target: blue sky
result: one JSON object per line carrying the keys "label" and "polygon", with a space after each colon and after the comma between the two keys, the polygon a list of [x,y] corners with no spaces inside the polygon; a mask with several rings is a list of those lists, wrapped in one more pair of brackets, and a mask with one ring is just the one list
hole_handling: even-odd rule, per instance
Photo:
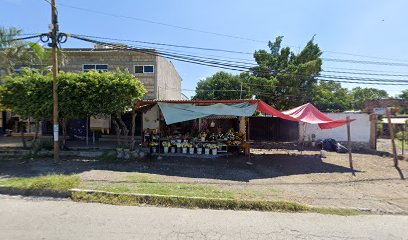
{"label": "blue sky", "polygon": [[[324,52],[323,57],[329,58],[380,61],[392,61],[389,59],[399,59],[404,62],[408,63],[408,33],[406,29],[408,25],[408,1],[400,0],[379,1],[373,0],[350,1],[298,0],[277,1],[265,0],[205,0],[167,0],[116,0],[57,0],[58,3],[154,21],[190,28],[253,39],[260,41],[245,40],[179,29],[130,19],[106,16],[61,6],[59,6],[59,18],[61,31],[79,34],[185,45],[235,50],[249,52],[266,48],[266,42],[280,35],[284,36],[284,44],[292,47],[295,52],[302,48],[312,36],[316,35],[315,40]],[[47,32],[50,21],[50,6],[43,0],[0,0],[0,24],[7,27],[12,26],[23,29],[25,33]],[[183,89],[194,89],[199,80],[212,75],[221,69],[195,65],[173,61],[183,80]],[[385,66],[324,62],[324,70],[337,70],[331,68],[341,68],[383,71],[387,73],[403,73],[408,75],[408,67]],[[227,53],[214,53],[194,51],[198,54],[215,54],[223,57],[253,60],[251,55]],[[408,86],[360,85],[364,87],[377,87],[389,91],[390,95],[395,95]],[[64,47],[89,47],[92,45],[69,38]],[[359,57],[354,55],[366,55],[378,58]],[[342,84],[350,88],[357,84]],[[195,93],[189,91],[184,91],[189,96]]]}

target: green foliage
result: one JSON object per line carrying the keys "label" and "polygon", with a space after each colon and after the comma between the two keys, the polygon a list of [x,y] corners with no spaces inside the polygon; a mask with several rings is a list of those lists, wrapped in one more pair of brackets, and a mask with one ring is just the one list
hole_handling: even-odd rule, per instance
{"label": "green foliage", "polygon": [[340,83],[320,81],[319,83],[315,85],[314,91],[315,95],[312,102],[318,109],[322,111],[333,112],[341,112],[346,110],[350,110],[352,105],[352,98],[349,93],[348,89],[342,88]]}
{"label": "green foliage", "polygon": [[50,174],[50,175],[35,177],[28,177],[14,178],[4,181],[0,181],[0,185],[24,189],[40,189],[49,190],[62,191],[66,191],[78,186],[80,183],[80,177],[73,175],[68,175]]}
{"label": "green foliage", "polygon": [[[88,116],[107,115],[126,112],[138,100],[142,98],[146,91],[141,82],[128,72],[101,72],[92,71],[84,73],[61,73],[59,76],[59,105],[61,117],[68,119],[71,118],[79,118]],[[32,117],[37,120],[50,119],[52,115],[52,79],[51,75],[43,75],[35,70],[25,69],[21,74],[14,76],[7,76],[4,84],[0,85],[0,105],[1,105],[24,117]]]}
{"label": "green foliage", "polygon": [[[9,28],[0,27],[0,49],[2,49],[0,52],[0,70],[5,71],[7,75],[16,73],[16,70],[22,67],[28,67],[37,69],[44,74],[50,71],[52,63],[51,62],[51,50],[43,48],[43,46],[37,43],[30,42],[19,40],[15,40],[22,31],[13,27]],[[59,63],[64,65],[65,59],[64,54],[59,50]]]}
{"label": "green foliage", "polygon": [[[243,79],[239,76],[228,73],[222,72],[218,72],[212,76],[198,82],[196,89],[196,94],[192,99],[199,100],[223,100],[240,99],[241,84],[243,84]],[[243,87],[241,98],[245,99],[250,97],[248,88],[246,84]]]}
{"label": "green foliage", "polygon": [[114,72],[102,72],[92,71],[83,73],[64,73],[60,74],[60,82],[59,86],[60,92],[60,105],[62,113],[66,118],[105,115],[119,113],[123,113],[131,108],[136,101],[141,99],[146,92],[147,92],[142,83],[127,71],[125,72],[118,71]]}
{"label": "green foliage", "polygon": [[353,88],[351,92],[352,100],[353,106],[352,104],[353,109],[358,110],[362,110],[364,106],[363,106],[365,101],[368,100],[373,100],[384,99],[389,97],[388,94],[385,90],[375,89],[377,88],[367,88],[355,87],[357,88]]}
{"label": "green foliage", "polygon": [[40,120],[49,119],[52,115],[52,81],[50,75],[42,75],[37,71],[28,69],[24,69],[21,74],[13,76],[8,76],[4,77],[5,83],[0,86],[0,105],[7,109],[11,110],[15,113],[18,114],[24,118],[31,117]]}
{"label": "green foliage", "polygon": [[400,98],[408,100],[408,89],[404,90],[403,90],[399,96],[399,98]]}
{"label": "green foliage", "polygon": [[288,47],[281,48],[281,44],[283,37],[279,35],[273,43],[269,42],[268,46],[270,51],[262,50],[254,52],[254,58],[258,65],[251,69],[251,73],[246,79],[251,89],[251,93],[259,99],[263,100],[279,109],[286,109],[301,105],[312,100],[314,95],[312,90],[317,81],[315,75],[321,71],[322,61],[320,57],[322,53],[318,45],[313,42],[313,38],[309,41],[305,47],[300,53],[296,54]]}

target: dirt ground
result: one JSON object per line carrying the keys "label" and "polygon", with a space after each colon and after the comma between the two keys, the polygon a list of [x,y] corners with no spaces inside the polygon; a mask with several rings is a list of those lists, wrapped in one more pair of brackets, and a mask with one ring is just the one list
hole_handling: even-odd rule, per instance
{"label": "dirt ground", "polygon": [[[129,177],[137,173],[147,173],[154,177],[154,181],[161,182],[193,183],[197,184],[216,185],[223,188],[250,192],[249,198],[273,200],[281,199],[305,203],[315,206],[354,208],[373,211],[380,213],[399,213],[408,214],[408,181],[400,179],[398,172],[393,166],[393,161],[391,157],[375,153],[353,153],[353,162],[356,173],[354,177],[349,167],[348,154],[341,154],[328,152],[326,158],[321,158],[319,150],[308,150],[300,152],[293,146],[274,144],[255,144],[252,150],[251,165],[246,163],[249,159],[243,156],[213,159],[175,158],[165,157],[159,161],[155,158],[141,162],[104,162],[81,159],[73,159],[62,161],[59,165],[52,164],[52,160],[38,160],[25,162],[9,161],[0,161],[0,180],[13,177],[42,175],[50,173],[79,174],[84,182],[126,183],[133,184]],[[408,161],[400,159],[399,163],[402,173],[408,177]]]}

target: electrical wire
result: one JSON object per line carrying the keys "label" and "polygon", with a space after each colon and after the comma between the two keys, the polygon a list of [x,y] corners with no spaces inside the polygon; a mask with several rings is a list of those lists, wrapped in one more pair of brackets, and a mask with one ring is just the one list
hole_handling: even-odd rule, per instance
{"label": "electrical wire", "polygon": [[[164,53],[150,50],[145,50],[131,47],[127,46],[123,46],[116,44],[103,42],[86,38],[80,37],[76,35],[71,36],[77,39],[111,47],[114,49],[127,50],[136,51],[157,56],[164,56],[170,59],[191,63],[208,66],[217,67],[225,69],[233,70],[242,72],[251,70],[250,68],[243,66],[236,65],[223,63],[188,57],[181,55]],[[319,80],[322,79],[326,81],[329,77],[338,82],[356,83],[367,84],[390,85],[408,85],[408,80],[383,79],[367,78],[356,78],[348,76],[344,76],[322,75],[323,74],[315,75],[309,75],[307,76],[294,73],[280,73],[271,69],[271,73],[276,73],[285,75],[295,75],[299,77],[317,77]]]}

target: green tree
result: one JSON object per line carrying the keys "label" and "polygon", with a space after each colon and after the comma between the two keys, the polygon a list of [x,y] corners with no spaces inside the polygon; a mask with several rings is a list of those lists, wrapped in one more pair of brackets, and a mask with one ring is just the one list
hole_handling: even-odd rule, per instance
{"label": "green tree", "polygon": [[[141,99],[146,92],[146,90],[141,82],[128,72],[101,72],[92,71],[84,73],[61,73],[59,76],[59,106],[61,121],[64,124],[68,119],[104,115],[115,115],[114,122],[119,121],[118,125],[125,130],[125,125],[121,119],[120,115],[133,107],[136,102]],[[6,76],[4,84],[0,85],[0,105],[16,113],[23,117],[32,117],[38,121],[50,119],[52,115],[52,79],[51,74],[43,75],[38,70],[24,69],[20,75]]]}
{"label": "green tree", "polygon": [[268,44],[269,52],[265,50],[259,50],[254,53],[254,57],[257,65],[251,69],[251,73],[247,79],[252,94],[279,109],[286,109],[300,105],[312,100],[314,97],[313,88],[317,81],[315,76],[321,71],[322,61],[320,57],[322,53],[318,45],[313,42],[314,38],[309,41],[301,52],[297,54],[292,51],[289,47],[281,47],[283,36],[278,36],[275,41]]}
{"label": "green tree", "polygon": [[384,90],[382,90],[374,88],[367,88],[355,87],[357,88],[353,88],[351,92],[353,104],[353,109],[358,110],[362,110],[364,106],[364,102],[367,100],[373,100],[384,99],[389,97],[387,92]]}
{"label": "green tree", "polygon": [[329,81],[328,82],[324,81],[319,81],[319,83],[315,85],[314,90],[315,96],[312,102],[318,109],[322,111],[333,112],[341,112],[346,110],[350,110],[352,107],[352,98],[347,88],[343,88],[340,83]]}
{"label": "green tree", "polygon": [[4,71],[7,75],[15,73],[15,69],[23,66],[27,66],[32,65],[30,61],[32,56],[30,52],[28,51],[29,47],[27,42],[19,40],[15,40],[19,34],[23,31],[13,27],[9,28],[0,27],[0,71]]}
{"label": "green tree", "polygon": [[398,95],[399,98],[408,100],[408,89],[404,90],[403,90],[399,96]]}
{"label": "green tree", "polygon": [[[18,36],[23,31],[12,27],[8,28],[0,27],[0,71],[4,71],[6,75],[14,74],[19,69],[23,67],[35,68],[39,70],[41,73],[45,74],[51,71],[52,62],[51,53],[51,49],[45,48],[38,43],[19,40],[15,40]],[[58,49],[58,59],[60,65],[64,65],[66,61],[66,57],[62,51]]]}
{"label": "green tree", "polygon": [[[245,99],[250,97],[249,89],[247,85],[244,83],[242,78],[238,75],[234,75],[229,73],[223,72],[218,72],[212,76],[198,82],[196,89],[196,94],[192,99],[199,100],[220,100],[224,99],[228,100],[233,99]],[[241,85],[242,87],[242,93],[241,90]]]}

